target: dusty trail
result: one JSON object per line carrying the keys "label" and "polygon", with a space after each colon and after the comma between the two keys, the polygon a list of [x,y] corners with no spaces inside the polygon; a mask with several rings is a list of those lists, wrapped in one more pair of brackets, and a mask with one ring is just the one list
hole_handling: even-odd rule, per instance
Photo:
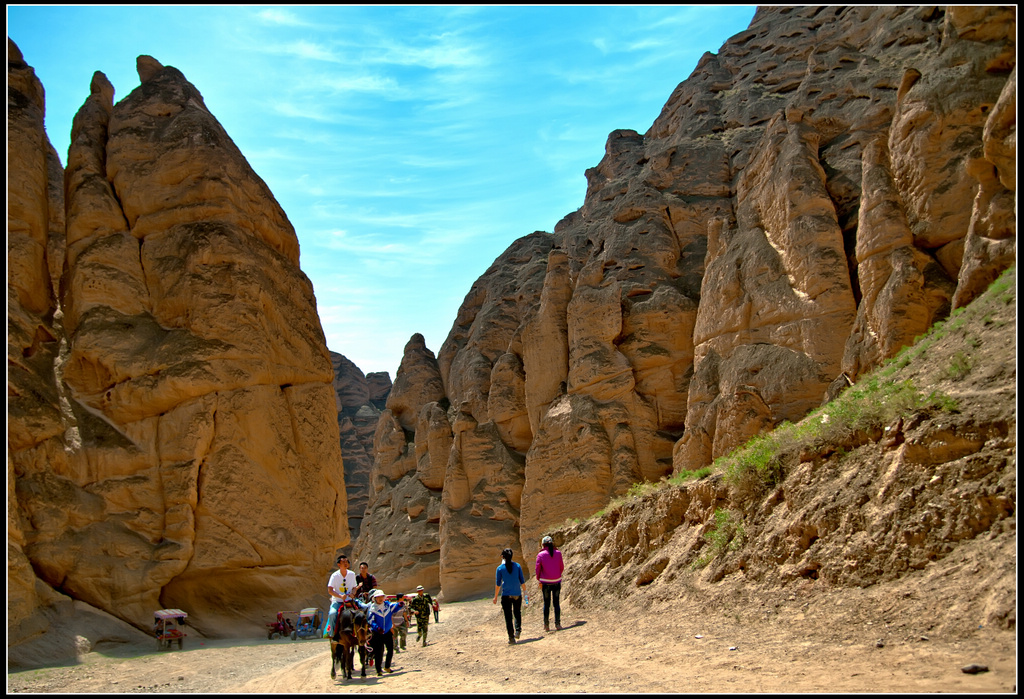
{"label": "dusty trail", "polygon": [[[380,678],[369,668],[367,677],[348,681],[331,679],[327,643],[322,641],[196,640],[181,650],[158,652],[150,648],[119,649],[116,655],[91,652],[82,665],[8,673],[8,692],[344,693],[363,690],[380,693],[607,692],[940,692],[1013,692],[1016,683],[1015,640],[1013,632],[981,629],[966,638],[947,639],[898,634],[873,621],[846,630],[830,623],[829,609],[856,601],[857,591],[836,591],[834,597],[811,606],[794,602],[771,619],[740,618],[738,614],[710,616],[698,609],[651,607],[626,626],[618,622],[622,614],[610,609],[563,609],[563,631],[544,634],[541,610],[535,603],[524,609],[524,630],[518,646],[507,645],[501,611],[487,599],[443,605],[439,624],[431,624],[428,647],[416,646],[410,633],[407,650],[393,656],[394,673]],[[973,662],[987,664],[989,672],[965,675],[960,668]],[[884,635],[883,648],[875,644]]]}

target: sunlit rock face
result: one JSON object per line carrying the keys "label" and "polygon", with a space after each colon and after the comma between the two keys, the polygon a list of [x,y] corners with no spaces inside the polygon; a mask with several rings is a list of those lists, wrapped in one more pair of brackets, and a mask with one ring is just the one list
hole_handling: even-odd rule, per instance
{"label": "sunlit rock face", "polygon": [[[550,235],[535,233],[514,243],[472,287],[438,356],[453,443],[437,440],[428,447],[432,463],[447,462],[440,521],[440,583],[447,599],[479,594],[491,581],[501,547],[513,544],[530,568],[543,533],[570,518],[589,516],[635,483],[701,467],[782,421],[798,419],[841,386],[855,381],[975,295],[1012,262],[1015,251],[1015,14],[1011,7],[823,7],[760,7],[749,28],[702,58],[691,76],[678,86],[646,134],[624,129],[609,134],[604,159],[586,173],[588,188],[582,207],[564,218]],[[407,474],[414,457],[398,438],[387,442],[390,465],[404,461]]]}
{"label": "sunlit rock face", "polygon": [[[21,329],[9,354],[32,355],[32,379],[47,383],[32,396],[30,438],[19,438],[8,463],[15,476],[9,519],[17,518],[21,546],[40,582],[144,629],[151,625],[153,610],[168,606],[186,609],[198,630],[213,635],[263,627],[267,610],[320,601],[334,551],[348,543],[347,505],[332,368],[309,279],[300,271],[297,237],[284,212],[203,102],[201,94],[175,69],[144,56],[137,61],[141,85],[116,105],[106,76],[96,72],[87,99],[75,118],[60,202],[61,187],[47,187],[45,136],[28,128],[43,94],[26,91],[8,147],[20,153],[15,163],[20,245],[8,255],[17,258],[19,301],[38,330]],[[62,331],[47,329],[56,307],[42,251],[48,225],[60,228],[67,255],[59,288],[65,350],[58,355],[52,348]],[[18,84],[31,86],[18,67]]]}
{"label": "sunlit rock face", "polygon": [[47,614],[47,610],[69,611],[72,600],[38,578],[29,557],[36,532],[36,524],[19,505],[19,495],[29,481],[54,481],[58,472],[66,469],[64,420],[55,369],[60,353],[61,326],[54,285],[54,272],[58,277],[62,261],[64,219],[62,166],[44,130],[44,90],[33,69],[26,64],[18,47],[8,38],[7,311],[7,448],[7,625],[9,645],[16,645],[40,636],[50,629],[55,613]]}
{"label": "sunlit rock face", "polygon": [[353,544],[351,557],[356,563],[365,561],[382,586],[391,594],[412,591],[418,584],[436,592],[439,585],[439,525],[444,466],[431,463],[426,453],[428,444],[434,444],[435,455],[446,455],[451,442],[451,431],[446,416],[442,381],[436,358],[426,346],[423,336],[416,334],[406,344],[402,361],[373,434],[373,461],[369,476],[366,507],[358,539]]}

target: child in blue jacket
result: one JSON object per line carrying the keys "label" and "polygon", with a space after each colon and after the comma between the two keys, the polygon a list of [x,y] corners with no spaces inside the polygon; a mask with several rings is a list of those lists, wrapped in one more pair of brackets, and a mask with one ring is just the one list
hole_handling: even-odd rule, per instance
{"label": "child in blue jacket", "polygon": [[[393,623],[393,616],[400,606],[398,602],[388,602],[385,593],[379,589],[375,589],[370,594],[372,602],[366,603],[356,600],[357,604],[366,612],[371,632],[371,644],[378,676],[383,675],[382,671],[392,673],[391,664],[394,650],[392,629]],[[383,658],[385,647],[387,651],[386,658]]]}

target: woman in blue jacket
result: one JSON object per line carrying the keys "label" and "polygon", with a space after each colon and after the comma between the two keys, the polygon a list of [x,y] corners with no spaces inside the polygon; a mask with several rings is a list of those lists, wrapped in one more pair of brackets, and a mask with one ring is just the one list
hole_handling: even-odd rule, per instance
{"label": "woman in blue jacket", "polygon": [[[392,673],[391,664],[394,650],[392,629],[393,623],[393,615],[400,606],[398,602],[387,602],[385,593],[379,589],[375,589],[370,594],[373,602],[367,603],[356,600],[357,604],[366,612],[371,632],[371,638],[370,642],[373,653],[378,676],[382,676],[382,666],[384,672]],[[388,649],[386,659],[384,657],[384,648]]]}
{"label": "woman in blue jacket", "polygon": [[522,569],[519,564],[512,561],[513,553],[512,549],[507,548],[502,551],[503,562],[497,567],[495,592],[493,603],[497,604],[500,595],[510,646],[514,645],[521,634],[521,622],[522,586],[525,582]]}

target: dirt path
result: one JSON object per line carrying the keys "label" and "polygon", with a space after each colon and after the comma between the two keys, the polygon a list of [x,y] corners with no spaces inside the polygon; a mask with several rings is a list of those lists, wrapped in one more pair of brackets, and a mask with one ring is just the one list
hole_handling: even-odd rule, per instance
{"label": "dirt path", "polygon": [[[524,609],[524,630],[518,646],[507,645],[500,608],[485,599],[444,605],[439,623],[431,625],[428,647],[415,646],[411,634],[407,651],[394,655],[393,674],[378,678],[371,668],[367,676],[348,681],[332,680],[326,641],[192,640],[183,651],[156,652],[153,648],[123,648],[113,653],[90,653],[82,665],[8,673],[7,692],[144,692],[213,693],[348,692],[358,689],[387,693],[600,692],[917,692],[1015,692],[1017,664],[1013,632],[980,629],[968,638],[944,639],[895,632],[866,623],[846,630],[829,626],[828,603],[812,609],[794,603],[770,619],[741,619],[738,615],[701,618],[698,610],[677,608],[641,614],[641,622],[622,628],[614,611],[606,609],[563,609],[563,631],[544,634],[541,609],[535,602]],[[987,665],[990,671],[970,676],[960,669],[973,662]]]}

